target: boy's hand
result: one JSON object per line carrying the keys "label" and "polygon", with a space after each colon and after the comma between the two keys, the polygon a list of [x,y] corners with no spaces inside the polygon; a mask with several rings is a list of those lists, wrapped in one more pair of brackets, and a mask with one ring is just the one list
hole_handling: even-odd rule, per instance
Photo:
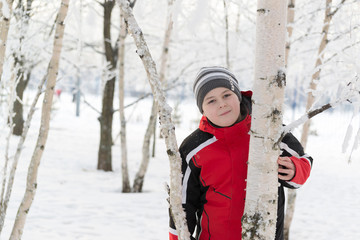
{"label": "boy's hand", "polygon": [[290,158],[288,157],[279,157],[277,160],[278,166],[279,164],[278,173],[278,178],[282,180],[288,181],[292,179],[295,175],[295,173],[296,169],[294,164]]}

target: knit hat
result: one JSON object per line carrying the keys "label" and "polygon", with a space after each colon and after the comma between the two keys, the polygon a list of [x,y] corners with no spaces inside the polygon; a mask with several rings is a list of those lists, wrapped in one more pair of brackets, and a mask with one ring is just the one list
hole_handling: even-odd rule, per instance
{"label": "knit hat", "polygon": [[234,74],[227,69],[222,67],[214,66],[216,67],[205,67],[201,68],[195,79],[193,87],[193,91],[196,99],[197,105],[201,113],[203,113],[202,105],[204,98],[208,92],[218,87],[224,87],[229,89],[233,92],[238,96],[240,103],[242,98],[241,95],[237,80]]}

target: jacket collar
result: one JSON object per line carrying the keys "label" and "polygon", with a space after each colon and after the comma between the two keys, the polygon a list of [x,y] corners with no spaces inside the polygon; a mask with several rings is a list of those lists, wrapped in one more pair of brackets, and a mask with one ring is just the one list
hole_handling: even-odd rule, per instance
{"label": "jacket collar", "polygon": [[249,133],[250,129],[251,117],[252,116],[248,115],[243,120],[229,127],[217,127],[212,124],[205,116],[202,116],[201,121],[200,119],[199,129],[205,132],[207,132],[213,135],[218,139],[224,137],[224,134],[227,133],[240,132],[238,131],[244,130]]}

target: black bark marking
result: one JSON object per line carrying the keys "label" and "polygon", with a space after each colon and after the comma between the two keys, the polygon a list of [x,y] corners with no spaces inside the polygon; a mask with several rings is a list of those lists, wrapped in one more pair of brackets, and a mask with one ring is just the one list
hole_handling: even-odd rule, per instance
{"label": "black bark marking", "polygon": [[276,83],[276,85],[280,88],[282,88],[286,86],[286,73],[281,70],[278,70],[278,72],[276,76],[275,75],[274,83]]}

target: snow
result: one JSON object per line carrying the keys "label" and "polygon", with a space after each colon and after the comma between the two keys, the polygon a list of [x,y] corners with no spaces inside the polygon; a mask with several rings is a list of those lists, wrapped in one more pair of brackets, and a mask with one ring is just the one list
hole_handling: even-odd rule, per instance
{"label": "snow", "polygon": [[[156,155],[150,162],[144,185],[144,193],[136,194],[121,194],[120,145],[118,138],[113,147],[113,172],[96,171],[99,132],[98,114],[85,104],[81,105],[80,117],[75,117],[75,103],[71,103],[71,95],[64,92],[54,104],[49,136],[40,165],[38,180],[38,189],[24,228],[23,240],[46,239],[113,240],[117,239],[146,240],[168,239],[168,211],[167,194],[164,188],[164,183],[169,181],[169,168],[164,139],[157,138]],[[330,239],[353,240],[360,239],[360,230],[358,226],[360,215],[360,173],[360,152],[356,149],[352,154],[352,164],[347,164],[347,154],[342,154],[342,145],[352,114],[337,109],[331,113],[323,113],[313,119],[312,130],[316,130],[317,135],[310,135],[307,152],[314,158],[313,169],[309,180],[297,193],[296,208],[291,233],[292,240],[309,239],[326,240]],[[127,125],[129,172],[132,181],[140,164],[142,141],[150,112],[152,100],[146,99],[137,104],[135,108],[126,110],[129,121]],[[39,126],[40,108],[35,115],[19,164],[5,224],[1,239],[8,239],[16,212],[24,192],[27,168],[33,151]],[[182,125],[176,128],[178,144],[196,127],[194,120],[200,118],[194,101],[184,101],[180,106]],[[102,98],[87,96],[87,100],[99,108]],[[114,139],[119,130],[119,115],[114,114]],[[8,132],[4,129],[0,129],[0,145],[4,146],[4,138]],[[19,138],[13,137],[11,143],[13,152]],[[0,155],[4,157],[4,147],[0,149]],[[127,98],[125,105],[135,100]],[[299,129],[295,129],[294,134],[298,137]],[[350,144],[354,144],[350,138]]]}
{"label": "snow", "polygon": [[1,3],[2,7],[1,12],[4,17],[8,19],[10,18],[10,11],[9,6],[6,0],[1,0]]}

